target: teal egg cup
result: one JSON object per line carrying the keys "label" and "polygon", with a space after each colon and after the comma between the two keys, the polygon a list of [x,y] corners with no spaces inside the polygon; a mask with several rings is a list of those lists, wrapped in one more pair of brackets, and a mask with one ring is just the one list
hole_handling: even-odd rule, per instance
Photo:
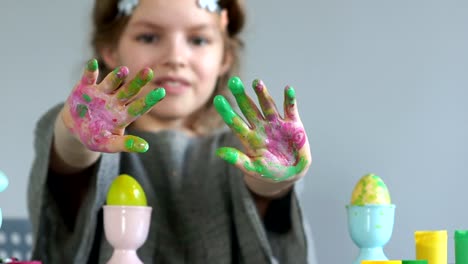
{"label": "teal egg cup", "polygon": [[359,255],[352,264],[360,264],[362,260],[388,260],[382,249],[388,242],[392,235],[394,223],[395,204],[383,205],[371,204],[373,205],[346,205],[347,212],[348,228],[349,235],[359,249]]}

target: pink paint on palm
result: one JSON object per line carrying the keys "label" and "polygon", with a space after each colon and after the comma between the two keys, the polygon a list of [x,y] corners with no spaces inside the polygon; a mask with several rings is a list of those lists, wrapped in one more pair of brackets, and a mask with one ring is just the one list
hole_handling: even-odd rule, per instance
{"label": "pink paint on palm", "polygon": [[113,106],[109,105],[109,95],[97,91],[95,87],[89,86],[82,83],[76,89],[69,98],[68,102],[70,107],[73,120],[75,124],[72,132],[80,137],[81,140],[92,150],[105,150],[102,146],[107,144],[113,131],[122,127],[127,115],[125,111],[120,112],[115,110]]}
{"label": "pink paint on palm", "polygon": [[97,77],[93,76],[84,75],[81,80],[81,84],[79,85],[88,84],[86,85],[91,85],[95,83],[96,82],[96,78]]}
{"label": "pink paint on palm", "polygon": [[278,120],[276,123],[266,127],[265,130],[267,138],[265,141],[267,148],[273,155],[271,158],[275,157],[275,159],[283,165],[287,166],[291,166],[295,165],[297,156],[297,151],[303,147],[306,141],[306,137],[304,129],[300,127],[296,127],[295,124],[288,123],[284,122]]}
{"label": "pink paint on palm", "polygon": [[[294,166],[297,162],[297,152],[303,147],[306,142],[306,134],[300,122],[296,122],[296,117],[294,113],[295,101],[293,98],[292,102],[285,102],[285,113],[288,120],[281,119],[272,100],[259,96],[265,118],[269,121],[265,126],[265,140],[266,146],[269,152],[265,157],[271,160],[274,160],[285,166]],[[258,80],[253,87],[257,94],[265,94],[265,85],[262,80]],[[288,90],[289,86],[285,88]]]}

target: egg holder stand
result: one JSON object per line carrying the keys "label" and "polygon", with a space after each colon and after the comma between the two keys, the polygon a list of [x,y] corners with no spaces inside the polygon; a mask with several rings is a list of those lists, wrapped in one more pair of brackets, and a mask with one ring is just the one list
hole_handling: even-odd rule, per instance
{"label": "egg holder stand", "polygon": [[113,254],[106,264],[143,264],[137,254],[137,249],[143,245],[147,239],[151,220],[152,207],[146,206],[131,206],[103,205],[104,220],[104,231],[106,239],[113,248]]}
{"label": "egg holder stand", "polygon": [[393,230],[394,221],[395,205],[393,204],[382,205],[378,204],[371,204],[367,205],[346,205],[348,227],[348,231],[351,238],[354,243],[359,249],[359,254],[352,264],[361,264],[361,260],[389,260],[384,253],[383,248],[388,242],[390,240]]}

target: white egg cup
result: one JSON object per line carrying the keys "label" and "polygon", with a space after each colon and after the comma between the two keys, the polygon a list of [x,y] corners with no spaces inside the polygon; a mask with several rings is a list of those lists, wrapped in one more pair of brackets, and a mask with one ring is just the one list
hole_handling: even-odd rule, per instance
{"label": "white egg cup", "polygon": [[147,206],[114,206],[104,205],[103,207],[104,213],[104,230],[106,238],[114,250],[112,255],[107,264],[144,264],[139,258],[136,251],[145,243],[148,235],[150,224],[152,208]]}

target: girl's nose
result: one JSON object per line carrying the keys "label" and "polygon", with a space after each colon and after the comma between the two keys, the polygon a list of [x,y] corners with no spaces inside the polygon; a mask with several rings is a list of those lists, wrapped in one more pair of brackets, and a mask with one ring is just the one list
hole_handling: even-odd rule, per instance
{"label": "girl's nose", "polygon": [[188,51],[188,46],[182,38],[174,38],[169,40],[166,44],[166,45],[163,56],[163,65],[171,68],[184,67],[187,63],[188,55],[189,49]]}

